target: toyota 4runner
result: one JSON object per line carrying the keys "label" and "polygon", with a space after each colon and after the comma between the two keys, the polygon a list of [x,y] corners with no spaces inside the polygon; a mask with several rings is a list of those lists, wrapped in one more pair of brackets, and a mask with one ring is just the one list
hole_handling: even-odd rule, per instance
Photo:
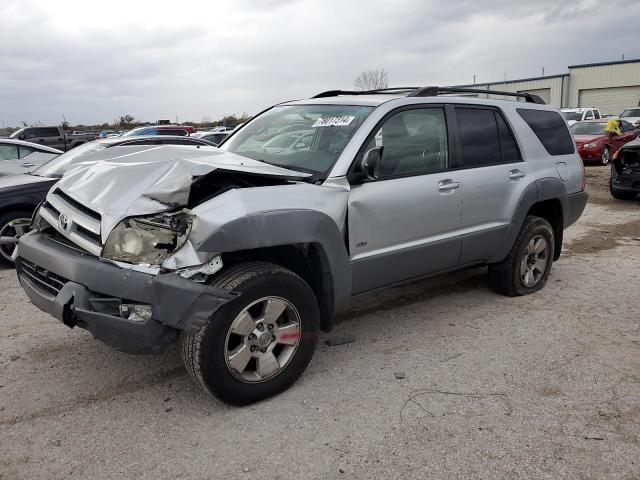
{"label": "toyota 4runner", "polygon": [[488,265],[489,284],[496,292],[511,296],[530,294],[545,286],[553,261],[560,256],[564,229],[579,219],[587,201],[583,166],[562,114],[533,95],[502,92],[479,92],[514,96],[518,101],[451,96],[468,89],[426,87],[359,92],[327,91],[309,99],[275,105],[234,131],[217,152],[196,152],[173,146],[140,147],[126,154],[115,148],[89,155],[54,185],[32,219],[32,231],[20,239],[16,262],[20,283],[33,303],[68,326],[84,328],[113,348],[132,353],[158,353],[177,340],[187,371],[204,390],[231,404],[249,404],[285,390],[302,374],[314,353],[320,330],[330,331],[334,312],[346,304],[351,297],[391,285],[475,265]]}

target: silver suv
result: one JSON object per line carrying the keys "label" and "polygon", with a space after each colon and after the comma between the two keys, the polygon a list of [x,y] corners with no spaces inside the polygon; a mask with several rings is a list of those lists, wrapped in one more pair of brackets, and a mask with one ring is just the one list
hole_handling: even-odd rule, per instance
{"label": "silver suv", "polygon": [[[219,149],[187,149],[183,147],[117,147],[90,154],[54,186],[33,219],[33,231],[21,238],[16,263],[21,284],[33,303],[70,327],[79,326],[114,348],[131,353],[157,353],[177,341],[188,372],[204,390],[231,404],[248,404],[285,390],[303,373],[313,354],[320,332],[332,329],[334,313],[356,295],[419,278],[476,265],[488,265],[489,283],[496,292],[511,296],[530,294],[542,288],[561,250],[563,230],[577,220],[587,203],[583,167],[563,116],[531,94],[489,93],[515,96],[521,102],[450,96],[468,90],[429,87],[365,92],[327,91],[310,99],[279,104],[254,117],[224,141]],[[272,139],[288,135],[306,139],[304,143],[283,141],[283,148],[264,148]]]}

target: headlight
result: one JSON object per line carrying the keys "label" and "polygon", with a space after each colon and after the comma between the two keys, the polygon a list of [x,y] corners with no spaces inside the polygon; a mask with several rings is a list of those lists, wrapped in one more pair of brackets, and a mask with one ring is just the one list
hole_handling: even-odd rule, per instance
{"label": "headlight", "polygon": [[192,224],[192,217],[184,211],[157,214],[152,216],[128,218],[122,221],[112,230],[104,246],[102,256],[108,259],[130,263],[156,265],[160,264],[184,245],[189,235]]}
{"label": "headlight", "polygon": [[589,149],[592,148],[596,148],[597,146],[597,142],[594,142],[586,144],[582,147]]}

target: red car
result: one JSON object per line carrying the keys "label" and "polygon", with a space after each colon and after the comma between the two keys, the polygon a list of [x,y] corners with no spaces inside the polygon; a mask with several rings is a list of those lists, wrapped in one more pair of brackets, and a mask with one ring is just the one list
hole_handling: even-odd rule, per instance
{"label": "red car", "polygon": [[623,120],[619,120],[621,134],[608,133],[604,130],[609,120],[603,119],[598,120],[592,120],[575,123],[570,129],[578,149],[578,151],[584,163],[596,161],[604,165],[608,164],[612,157],[622,146],[638,137],[639,131],[634,128],[631,124]]}

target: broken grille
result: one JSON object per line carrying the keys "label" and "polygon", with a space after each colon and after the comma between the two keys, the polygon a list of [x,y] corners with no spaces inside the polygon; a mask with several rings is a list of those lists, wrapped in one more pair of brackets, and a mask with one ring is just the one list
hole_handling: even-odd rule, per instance
{"label": "broken grille", "polygon": [[20,260],[21,272],[38,287],[54,296],[58,294],[64,285],[68,280],[61,276],[47,270],[21,258]]}

